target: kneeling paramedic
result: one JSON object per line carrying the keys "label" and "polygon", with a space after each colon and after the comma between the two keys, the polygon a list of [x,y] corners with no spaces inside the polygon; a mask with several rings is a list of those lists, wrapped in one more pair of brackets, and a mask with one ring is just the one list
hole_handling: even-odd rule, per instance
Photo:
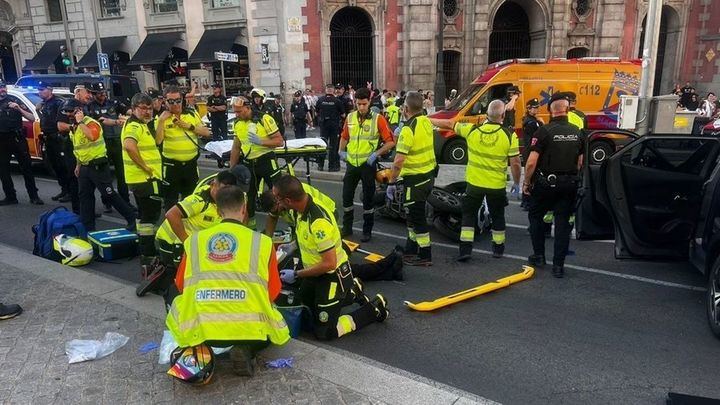
{"label": "kneeling paramedic", "polygon": [[[388,316],[387,305],[383,296],[379,294],[371,301],[363,294],[356,296],[353,292],[353,278],[347,255],[342,246],[340,231],[332,214],[320,204],[315,203],[312,197],[305,192],[300,181],[292,176],[283,176],[273,185],[273,192],[283,209],[293,210],[297,216],[297,241],[300,249],[303,268],[299,270],[285,269],[279,273],[283,283],[292,284],[298,279],[302,281],[299,292],[302,302],[310,308],[313,315],[314,333],[317,338],[323,340],[331,340],[360,329],[374,322],[383,322]],[[350,314],[342,314],[342,308],[362,299],[361,306]]]}
{"label": "kneeling paramedic", "polygon": [[185,255],[179,267],[176,282],[177,291],[166,299],[171,300],[166,324],[180,348],[205,344],[217,347],[234,346],[230,353],[235,373],[242,375],[253,375],[255,354],[270,343],[282,345],[290,339],[289,330],[280,312],[274,307],[273,302],[280,292],[281,285],[278,274],[274,249],[270,238],[246,227],[247,214],[244,191],[238,186],[227,186],[218,191],[216,200],[218,211],[223,219],[220,224],[193,234],[184,242]]}
{"label": "kneeling paramedic", "polygon": [[80,216],[84,226],[90,231],[95,229],[95,188],[99,191],[102,197],[127,220],[127,229],[134,232],[136,228],[134,211],[127,202],[125,202],[113,188],[113,178],[110,168],[101,124],[92,118],[84,115],[82,103],[74,98],[66,101],[61,110],[70,120],[70,136],[73,146],[73,151],[77,162],[74,171],[75,175],[78,179],[80,210]]}

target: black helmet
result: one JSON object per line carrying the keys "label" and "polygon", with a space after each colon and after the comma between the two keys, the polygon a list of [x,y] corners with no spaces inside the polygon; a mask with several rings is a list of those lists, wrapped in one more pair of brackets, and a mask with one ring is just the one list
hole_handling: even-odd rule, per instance
{"label": "black helmet", "polygon": [[61,108],[61,112],[73,112],[77,109],[82,109],[84,105],[77,100],[73,98],[69,98],[71,99],[66,100]]}

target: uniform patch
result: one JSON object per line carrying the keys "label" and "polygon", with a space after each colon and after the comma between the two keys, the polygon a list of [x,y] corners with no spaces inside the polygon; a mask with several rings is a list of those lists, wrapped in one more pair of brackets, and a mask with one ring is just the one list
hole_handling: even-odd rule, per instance
{"label": "uniform patch", "polygon": [[325,323],[328,321],[329,317],[328,313],[324,311],[321,311],[318,315],[320,322]]}
{"label": "uniform patch", "polygon": [[208,253],[207,255],[208,259],[217,262],[226,262],[234,259],[238,244],[234,236],[228,233],[220,233],[215,235],[209,240],[207,248]]}
{"label": "uniform patch", "polygon": [[536,138],[532,138],[531,141],[531,146],[535,146],[537,143],[538,139]]}
{"label": "uniform patch", "polygon": [[221,301],[242,301],[246,299],[247,292],[243,289],[198,289],[195,294],[195,300],[198,302]]}
{"label": "uniform patch", "polygon": [[326,235],[324,231],[323,230],[319,230],[315,232],[315,235],[316,239],[320,239],[320,240],[324,239]]}

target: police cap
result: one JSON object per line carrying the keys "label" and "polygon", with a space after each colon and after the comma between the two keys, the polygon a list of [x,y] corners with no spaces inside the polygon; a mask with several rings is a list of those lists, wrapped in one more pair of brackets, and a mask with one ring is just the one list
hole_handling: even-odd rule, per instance
{"label": "police cap", "polygon": [[548,104],[548,106],[554,102],[558,100],[565,100],[569,101],[569,97],[567,92],[557,92],[553,93]]}
{"label": "police cap", "polygon": [[526,104],[527,107],[530,108],[535,108],[540,107],[540,103],[537,97],[532,99],[530,99]]}
{"label": "police cap", "polygon": [[50,88],[52,88],[52,86],[50,83],[42,81],[39,81],[37,85],[38,90],[44,90]]}
{"label": "police cap", "polygon": [[161,91],[156,89],[149,89],[147,92],[147,93],[150,97],[154,99],[163,97],[163,95]]}
{"label": "police cap", "polygon": [[294,95],[296,97],[300,97],[302,96],[302,92],[299,90],[295,92]]}
{"label": "police cap", "polygon": [[576,102],[577,98],[577,96],[575,92],[569,91],[570,92],[566,92],[567,98],[569,102]]}
{"label": "police cap", "polygon": [[71,98],[66,100],[61,108],[61,111],[65,113],[68,112],[73,112],[77,109],[82,109],[83,105],[76,99],[75,98]]}
{"label": "police cap", "polygon": [[344,86],[342,84],[338,83],[335,85],[335,89],[344,89]]}

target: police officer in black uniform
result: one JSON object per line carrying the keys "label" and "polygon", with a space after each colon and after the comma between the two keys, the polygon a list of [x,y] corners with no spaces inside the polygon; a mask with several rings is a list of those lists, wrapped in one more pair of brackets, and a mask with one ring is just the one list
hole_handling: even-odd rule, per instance
{"label": "police officer in black uniform", "polygon": [[22,126],[22,117],[34,123],[35,117],[24,105],[22,101],[13,96],[7,94],[6,82],[0,81],[0,179],[5,196],[4,200],[0,200],[0,205],[9,205],[18,204],[17,197],[10,171],[10,161],[13,155],[18,162],[24,179],[27,192],[32,204],[39,205],[45,204],[39,197],[31,166],[31,160],[27,143]]}
{"label": "police officer in black uniform", "polygon": [[[537,115],[539,110],[540,104],[539,100],[537,98],[533,98],[526,103],[526,114],[523,118],[522,122],[523,134],[523,148],[522,159],[523,163],[527,162],[528,156],[530,152],[530,143],[534,133],[545,123]],[[529,196],[523,193],[522,198],[521,206],[524,210],[528,210]]]}
{"label": "police officer in black uniform", "polygon": [[506,91],[506,96],[503,100],[506,105],[505,116],[503,121],[503,125],[509,129],[514,131],[515,126],[516,122],[516,110],[515,105],[518,99],[521,92],[518,86],[513,86],[508,87]]}
{"label": "police officer in black uniform", "polygon": [[300,90],[299,90],[294,93],[294,99],[290,111],[292,115],[295,139],[301,139],[306,138],[306,132],[308,120],[309,107],[306,103]]}
{"label": "police officer in black uniform", "polygon": [[213,86],[213,94],[207,98],[207,108],[210,118],[212,133],[212,140],[215,141],[225,140],[227,137],[227,98],[222,93],[222,85],[216,82]]}
{"label": "police officer in black uniform", "polygon": [[560,278],[564,276],[564,262],[568,251],[571,228],[569,218],[574,209],[579,181],[579,170],[582,164],[584,149],[580,129],[568,122],[569,103],[567,94],[558,92],[553,94],[549,106],[552,119],[548,124],[539,128],[531,139],[529,156],[526,165],[526,176],[523,186],[523,193],[530,195],[529,219],[533,253],[528,260],[532,266],[543,266],[545,262],[545,239],[543,217],[547,211],[554,211],[555,235],[553,259],[553,276]]}
{"label": "police officer in black uniform", "polygon": [[284,108],[282,105],[282,95],[275,95],[274,93],[270,92],[268,97],[265,102],[265,112],[271,115],[275,121],[278,127],[280,134],[285,138]]}
{"label": "police officer in black uniform", "polygon": [[72,172],[72,168],[68,167],[64,156],[66,139],[58,133],[57,122],[57,117],[60,109],[63,104],[63,100],[53,95],[53,88],[48,84],[44,82],[38,82],[38,95],[42,100],[36,107],[40,120],[40,126],[45,149],[45,153],[44,157],[47,163],[55,174],[56,178],[61,189],[60,193],[50,198],[54,201],[67,202],[71,200],[69,191]]}
{"label": "police officer in black uniform", "polygon": [[[346,116],[346,109],[342,101],[335,96],[335,89],[331,84],[327,84],[325,92],[326,94],[318,99],[316,106],[321,133],[321,137],[328,143],[328,171],[340,171],[340,166],[338,150],[339,144],[339,136],[341,120]],[[318,161],[318,169],[322,171],[324,167],[324,160]]]}

